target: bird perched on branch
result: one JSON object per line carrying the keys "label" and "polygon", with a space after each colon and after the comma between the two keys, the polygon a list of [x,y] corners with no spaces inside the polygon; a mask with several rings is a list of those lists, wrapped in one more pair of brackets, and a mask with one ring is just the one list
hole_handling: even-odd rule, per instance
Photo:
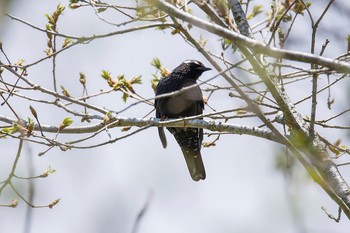
{"label": "bird perched on branch", "polygon": [[[196,82],[202,73],[211,69],[204,66],[201,62],[194,60],[186,60],[172,71],[169,75],[160,80],[156,88],[156,97],[165,94],[175,92],[170,96],[160,98],[156,98],[155,103],[156,113],[156,117],[163,119],[179,118],[199,115],[203,113],[204,105],[203,98],[201,90]],[[183,153],[191,176],[194,181],[204,180],[206,176],[204,167],[200,151],[203,137],[203,129],[195,128],[188,128],[166,127],[173,134]],[[163,127],[159,127],[158,131],[160,139],[164,148],[167,148],[167,142]]]}

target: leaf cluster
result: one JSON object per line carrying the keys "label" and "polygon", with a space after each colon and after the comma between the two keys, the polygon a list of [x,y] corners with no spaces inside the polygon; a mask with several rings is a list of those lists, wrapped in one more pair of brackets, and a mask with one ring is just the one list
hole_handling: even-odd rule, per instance
{"label": "leaf cluster", "polygon": [[107,81],[108,85],[114,89],[116,91],[120,91],[124,92],[122,98],[125,103],[130,95],[129,93],[136,93],[133,86],[135,84],[142,84],[142,82],[141,75],[133,77],[132,79],[128,80],[125,77],[125,75],[118,75],[117,78],[113,79],[111,75],[111,73],[106,70],[102,70],[101,77]]}
{"label": "leaf cluster", "polygon": [[[60,4],[58,4],[55,11],[51,14],[45,14],[46,18],[47,18],[48,22],[46,25],[46,30],[47,30],[46,34],[47,38],[47,48],[44,52],[49,56],[53,54],[56,50],[55,41],[55,37],[56,37],[52,32],[56,33],[58,32],[57,27],[57,23],[59,18],[63,13],[65,9],[65,7]],[[62,48],[64,48],[68,46],[68,45],[72,43],[72,40],[69,38],[65,38],[62,44]]]}
{"label": "leaf cluster", "polygon": [[[153,75],[152,73],[153,79],[151,81],[151,85],[153,90],[155,90],[156,87],[161,78],[166,76],[170,74],[170,72],[161,62],[159,58],[154,58],[151,63],[152,66],[156,68],[156,71]],[[160,77],[159,75],[160,73]]]}

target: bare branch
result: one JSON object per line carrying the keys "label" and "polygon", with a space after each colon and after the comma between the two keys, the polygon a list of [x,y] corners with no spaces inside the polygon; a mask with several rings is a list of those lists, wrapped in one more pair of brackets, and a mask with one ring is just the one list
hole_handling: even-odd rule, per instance
{"label": "bare branch", "polygon": [[207,31],[233,41],[243,47],[247,47],[257,54],[262,54],[270,56],[276,58],[280,58],[302,62],[317,64],[321,66],[327,67],[331,70],[335,70],[341,73],[345,73],[350,74],[350,65],[344,62],[307,53],[300,52],[274,48],[267,45],[256,40],[250,39],[244,36],[229,30],[218,25],[207,22],[196,17],[178,10],[172,5],[161,0],[154,0],[159,4],[159,8],[165,11],[175,17],[181,18],[181,19]]}
{"label": "bare branch", "polygon": [[[203,114],[198,116],[188,117],[180,119],[169,119],[165,121],[155,118],[131,118],[119,117],[111,118],[107,128],[122,127],[130,126],[143,127],[147,126],[162,127],[190,127],[207,129],[212,131],[223,132],[227,132],[232,134],[247,135],[252,135],[270,140],[277,142],[281,142],[281,140],[273,135],[269,130],[259,128],[250,126],[241,125],[225,123],[213,121],[208,121],[197,119],[207,116],[207,114]],[[77,134],[92,133],[105,128],[105,124],[103,122],[94,125],[84,126],[73,126],[67,127],[61,130],[60,133],[67,134]],[[55,133],[59,130],[59,126],[50,126],[42,124],[41,128],[43,132]],[[0,116],[0,121],[9,123],[10,124],[15,124],[18,120],[1,115]],[[40,131],[40,127],[36,124],[34,127],[34,131]]]}

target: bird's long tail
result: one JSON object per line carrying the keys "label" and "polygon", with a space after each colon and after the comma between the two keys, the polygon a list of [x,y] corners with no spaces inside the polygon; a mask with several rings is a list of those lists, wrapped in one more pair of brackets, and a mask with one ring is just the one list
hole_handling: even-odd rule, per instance
{"label": "bird's long tail", "polygon": [[191,176],[194,181],[205,180],[206,176],[205,170],[200,151],[201,145],[201,140],[198,134],[198,129],[192,128],[188,128],[184,129],[180,128],[177,128],[177,132],[174,133],[175,138],[180,146],[185,158],[189,172]]}
{"label": "bird's long tail", "polygon": [[158,132],[161,142],[163,146],[163,148],[166,148],[167,146],[167,140],[164,132],[164,128],[162,127],[158,127]]}

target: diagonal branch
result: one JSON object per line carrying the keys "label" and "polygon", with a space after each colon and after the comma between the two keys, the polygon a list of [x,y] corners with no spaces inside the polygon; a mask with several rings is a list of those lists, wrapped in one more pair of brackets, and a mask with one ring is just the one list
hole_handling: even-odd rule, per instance
{"label": "diagonal branch", "polygon": [[251,29],[248,23],[247,22],[246,16],[242,9],[241,5],[238,0],[228,0],[228,4],[234,17],[236,23],[239,30],[241,34],[249,38],[254,39],[254,37]]}
{"label": "diagonal branch", "polygon": [[203,29],[216,35],[218,35],[232,41],[236,44],[246,47],[252,50],[252,52],[264,54],[276,58],[282,58],[302,62],[310,63],[314,63],[342,73],[350,74],[350,64],[340,61],[311,54],[307,53],[300,52],[281,49],[275,48],[260,42],[256,40],[251,39],[227,29],[215,24],[205,21],[194,16],[179,10],[172,5],[164,1],[160,0],[154,0],[158,4],[158,8],[166,12],[170,15],[181,19],[185,21],[190,23],[195,26]]}
{"label": "diagonal branch", "polygon": [[[278,132],[272,131],[277,134],[292,151],[302,163],[314,179],[329,195],[344,211],[350,220],[350,190],[335,164],[331,160],[327,152],[323,147],[318,137],[312,138],[309,137],[309,126],[296,110],[286,93],[279,88],[277,83],[272,79],[266,69],[257,58],[256,53],[260,53],[274,57],[294,60],[302,62],[313,63],[333,69],[339,72],[350,73],[350,65],[343,62],[333,60],[310,54],[278,49],[240,35],[220,26],[205,21],[181,11],[172,5],[161,0],[157,0],[158,7],[170,15],[217,35],[221,36],[234,42],[251,64],[253,68],[268,88],[270,92],[277,102],[284,114],[287,124],[292,131],[292,135],[291,142]],[[318,175],[313,173],[316,172],[303,157],[299,153],[301,150],[307,157],[307,158],[317,170]],[[264,119],[263,117],[258,115],[259,119]],[[270,130],[275,127],[269,126]]]}
{"label": "diagonal branch", "polygon": [[[316,168],[324,182],[320,182],[316,179],[315,181],[319,183],[325,190],[339,205],[344,211],[349,219],[350,201],[350,191],[348,186],[339,171],[337,167],[330,158],[328,153],[321,144],[320,139],[314,135],[314,131],[304,120],[299,113],[295,110],[295,106],[291,102],[288,96],[283,89],[279,88],[278,84],[271,78],[267,69],[261,65],[263,62],[259,62],[253,54],[249,50],[238,45],[237,46],[248,59],[256,72],[268,88],[273,97],[275,98],[285,115],[286,120],[290,129],[292,138],[292,144],[300,150],[304,152],[311,161],[313,165]],[[320,18],[315,25],[319,25],[318,24],[333,1],[330,2]],[[245,19],[245,17],[240,17],[241,21]],[[325,182],[328,187],[324,186]],[[238,12],[241,8],[237,8]],[[314,32],[316,31],[314,27]]]}

